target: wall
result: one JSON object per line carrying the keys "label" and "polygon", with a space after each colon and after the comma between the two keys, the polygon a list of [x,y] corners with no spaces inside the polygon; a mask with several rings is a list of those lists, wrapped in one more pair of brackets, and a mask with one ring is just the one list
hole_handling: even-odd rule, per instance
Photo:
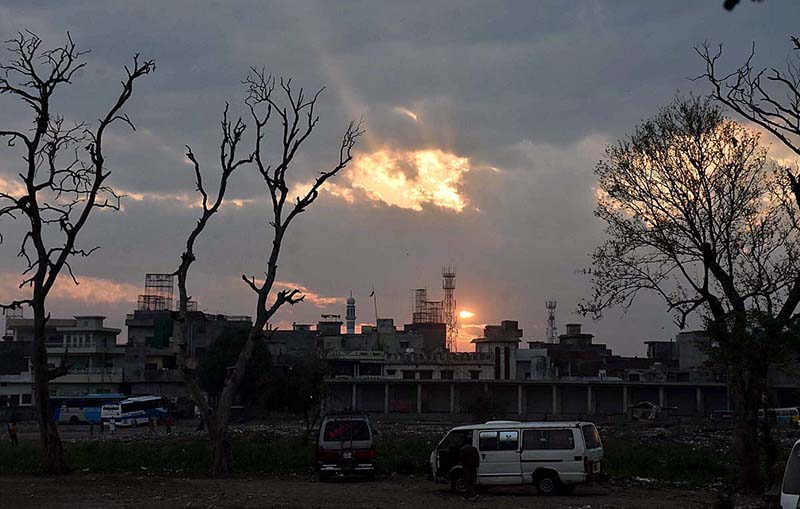
{"label": "wall", "polygon": [[706,416],[714,410],[726,410],[728,406],[726,386],[720,384],[644,383],[595,382],[545,383],[490,381],[422,381],[418,380],[357,382],[332,379],[329,383],[328,409],[338,410],[353,409],[353,387],[356,387],[356,410],[374,413],[399,413],[433,415],[477,415],[480,411],[491,413],[494,418],[515,418],[550,419],[555,418],[592,419],[627,414],[628,405],[644,401],[676,408],[667,414],[690,417]]}

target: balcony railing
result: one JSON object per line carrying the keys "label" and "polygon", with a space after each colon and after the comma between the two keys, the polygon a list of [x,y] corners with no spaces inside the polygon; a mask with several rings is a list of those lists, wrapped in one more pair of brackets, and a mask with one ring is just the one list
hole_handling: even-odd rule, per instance
{"label": "balcony railing", "polygon": [[82,375],[114,375],[118,374],[120,375],[124,372],[123,368],[103,367],[81,368],[77,368],[73,367],[69,369],[69,374]]}
{"label": "balcony railing", "polygon": [[106,368],[102,367],[84,368],[78,368],[72,367],[66,375],[54,379],[52,383],[121,383],[124,379],[124,368]]}

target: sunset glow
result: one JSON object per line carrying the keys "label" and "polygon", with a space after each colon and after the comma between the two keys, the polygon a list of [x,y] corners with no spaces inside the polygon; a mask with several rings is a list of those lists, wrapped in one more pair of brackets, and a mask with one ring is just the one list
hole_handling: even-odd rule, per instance
{"label": "sunset glow", "polygon": [[460,188],[463,176],[471,170],[470,160],[439,149],[415,150],[405,151],[383,148],[369,153],[364,153],[356,157],[348,171],[343,175],[347,180],[343,183],[329,183],[326,187],[327,191],[351,203],[355,201],[357,195],[368,200],[419,212],[426,204],[456,212],[461,212],[469,201]]}
{"label": "sunset glow", "polygon": [[468,319],[473,317],[476,315],[472,312],[467,310],[463,310],[459,312],[459,317],[462,319]]}

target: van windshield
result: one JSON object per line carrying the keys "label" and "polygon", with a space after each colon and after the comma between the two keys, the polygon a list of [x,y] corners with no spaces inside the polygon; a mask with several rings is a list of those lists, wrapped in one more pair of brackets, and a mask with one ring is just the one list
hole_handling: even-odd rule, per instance
{"label": "van windshield", "polygon": [[367,441],[371,439],[369,427],[367,421],[363,420],[331,420],[327,422],[324,430],[323,437],[323,441]]}
{"label": "van windshield", "polygon": [[784,474],[782,492],[787,494],[796,495],[800,494],[800,445],[795,445],[790,454]]}
{"label": "van windshield", "polygon": [[472,430],[457,430],[451,432],[441,440],[440,445],[441,448],[457,448],[472,442]]}
{"label": "van windshield", "polygon": [[591,424],[586,424],[581,427],[582,434],[584,439],[586,449],[593,449],[602,447],[602,445],[599,434],[595,426]]}

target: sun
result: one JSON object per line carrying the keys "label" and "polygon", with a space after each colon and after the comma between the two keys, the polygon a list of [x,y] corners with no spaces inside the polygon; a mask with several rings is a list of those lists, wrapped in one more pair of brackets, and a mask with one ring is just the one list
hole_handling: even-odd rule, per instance
{"label": "sun", "polygon": [[459,317],[462,319],[466,319],[474,317],[476,315],[472,312],[467,310],[463,310],[459,312]]}

